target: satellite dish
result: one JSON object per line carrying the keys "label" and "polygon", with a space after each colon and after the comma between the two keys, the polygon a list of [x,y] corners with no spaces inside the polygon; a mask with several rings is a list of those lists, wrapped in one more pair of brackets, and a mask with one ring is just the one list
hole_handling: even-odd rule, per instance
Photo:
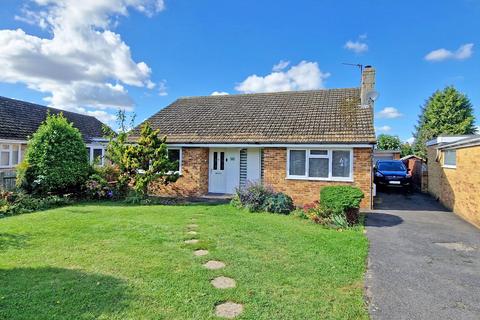
{"label": "satellite dish", "polygon": [[367,91],[366,97],[368,101],[372,101],[374,102],[378,99],[379,95],[379,93],[377,91],[373,90],[368,92]]}

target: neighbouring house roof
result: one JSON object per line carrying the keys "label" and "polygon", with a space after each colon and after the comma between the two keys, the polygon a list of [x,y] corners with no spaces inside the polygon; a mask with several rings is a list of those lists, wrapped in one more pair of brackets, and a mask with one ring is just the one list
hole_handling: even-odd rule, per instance
{"label": "neighbouring house roof", "polygon": [[450,143],[464,139],[469,137],[472,135],[441,135],[437,137],[426,142],[426,146],[431,146],[445,144]]}
{"label": "neighbouring house roof", "polygon": [[408,155],[406,156],[405,156],[399,159],[403,161],[413,158],[415,158],[422,161],[424,161],[426,160],[416,155]]}
{"label": "neighbouring house roof", "polygon": [[26,140],[37,130],[40,125],[46,118],[48,110],[52,114],[57,114],[62,113],[82,134],[85,141],[89,142],[96,138],[101,138],[103,135],[102,127],[103,123],[94,117],[66,111],[61,110],[27,102],[8,98],[0,96],[0,139],[19,140]]}
{"label": "neighbouring house roof", "polygon": [[[371,107],[360,107],[360,88],[349,88],[347,89],[337,89],[230,95],[216,96],[207,96],[180,98],[148,119],[154,129],[160,129],[160,135],[167,135],[167,143],[261,143],[265,144],[280,143],[305,143],[309,144],[342,143],[365,143],[372,144],[376,141]],[[139,136],[141,124],[132,131],[134,136]]]}
{"label": "neighbouring house roof", "polygon": [[480,135],[475,134],[473,135],[467,136],[452,142],[440,144],[438,145],[438,149],[453,149],[471,147],[476,146],[480,146]]}

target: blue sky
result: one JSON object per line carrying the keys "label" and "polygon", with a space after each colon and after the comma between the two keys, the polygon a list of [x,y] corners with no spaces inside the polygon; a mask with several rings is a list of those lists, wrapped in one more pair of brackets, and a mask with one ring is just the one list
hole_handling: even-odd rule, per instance
{"label": "blue sky", "polygon": [[405,140],[410,137],[422,103],[431,93],[448,85],[454,85],[469,96],[474,106],[476,118],[480,119],[480,32],[480,0],[409,1],[318,1],[132,0],[47,0],[19,1],[3,0],[0,18],[0,95],[45,104],[94,115],[106,121],[111,121],[115,108],[126,108],[137,113],[137,122],[142,121],[181,96],[209,95],[216,91],[230,93],[270,91],[275,90],[350,87],[359,86],[359,71],[341,62],[372,64],[377,70],[377,91],[381,94],[375,105],[377,134],[384,132],[398,135]]}

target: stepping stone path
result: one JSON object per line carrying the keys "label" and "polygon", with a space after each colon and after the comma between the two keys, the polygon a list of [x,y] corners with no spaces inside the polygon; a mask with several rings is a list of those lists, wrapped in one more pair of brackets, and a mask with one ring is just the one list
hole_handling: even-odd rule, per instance
{"label": "stepping stone path", "polygon": [[[216,305],[215,310],[215,316],[223,318],[232,319],[238,316],[243,312],[244,306],[241,304],[229,301]],[[228,277],[220,276],[211,280],[211,284],[218,289],[227,289],[236,287],[236,281]],[[202,265],[206,268],[210,270],[216,270],[224,268],[226,266],[224,262],[213,260],[211,260]],[[194,229],[198,227],[196,223],[196,217],[203,215],[204,214],[196,214],[191,220],[192,224],[187,225],[187,229]],[[204,249],[199,249],[194,251],[194,256],[204,256],[209,254],[209,251]],[[190,239],[183,241],[187,244],[195,244],[200,241],[197,239]],[[189,230],[187,233],[190,235],[197,235],[197,232],[193,230]]]}
{"label": "stepping stone path", "polygon": [[236,282],[234,279],[227,277],[221,276],[212,280],[211,283],[215,288],[220,289],[225,289],[232,288],[236,287]]}
{"label": "stepping stone path", "polygon": [[235,318],[243,312],[243,305],[241,304],[236,303],[232,302],[226,302],[216,306],[215,311],[215,315],[218,317],[226,318],[231,319]]}
{"label": "stepping stone path", "polygon": [[215,270],[220,269],[225,267],[225,263],[224,263],[220,261],[211,260],[209,261],[203,265],[206,268],[210,270]]}
{"label": "stepping stone path", "polygon": [[204,250],[200,249],[195,251],[194,250],[194,255],[197,256],[204,256],[208,254],[209,252],[208,250]]}

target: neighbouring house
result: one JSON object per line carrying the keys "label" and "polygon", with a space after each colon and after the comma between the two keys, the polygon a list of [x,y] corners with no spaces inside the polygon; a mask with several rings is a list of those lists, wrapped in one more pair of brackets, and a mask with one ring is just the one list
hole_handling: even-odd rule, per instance
{"label": "neighbouring house", "polygon": [[428,173],[426,161],[422,158],[415,155],[410,155],[400,158],[400,159],[405,165],[409,170],[409,172],[412,176],[412,183],[414,188],[422,192],[428,192]]}
{"label": "neighbouring house", "polygon": [[374,165],[378,160],[398,160],[401,158],[400,153],[401,155],[401,151],[399,150],[382,150],[374,149],[373,157],[373,161]]}
{"label": "neighbouring house", "polygon": [[62,113],[81,133],[86,144],[91,163],[95,158],[102,164],[107,141],[103,137],[103,123],[94,117],[47,107],[23,101],[8,98],[0,96],[0,173],[10,172],[14,172],[16,166],[22,161],[27,145],[28,140],[46,118],[49,111],[51,115]]}
{"label": "neighbouring house", "polygon": [[444,205],[466,220],[480,228],[480,135],[470,135],[468,136],[441,136],[427,142],[428,166],[428,191]]}
{"label": "neighbouring house", "polygon": [[[167,186],[155,183],[151,188],[150,193],[163,196],[198,196],[210,193],[232,194],[236,187],[243,186],[249,181],[258,181],[273,188],[276,192],[283,192],[291,196],[297,205],[302,205],[319,199],[320,188],[330,185],[350,185],[359,187],[366,195],[361,207],[370,209],[372,202],[372,151],[376,141],[373,123],[373,95],[376,71],[368,65],[363,71],[361,88],[315,90],[180,98],[148,119],[153,128],[160,130],[160,134],[166,136],[171,158],[179,160],[180,180]],[[140,129],[140,125],[132,131],[134,138],[139,135]]]}

